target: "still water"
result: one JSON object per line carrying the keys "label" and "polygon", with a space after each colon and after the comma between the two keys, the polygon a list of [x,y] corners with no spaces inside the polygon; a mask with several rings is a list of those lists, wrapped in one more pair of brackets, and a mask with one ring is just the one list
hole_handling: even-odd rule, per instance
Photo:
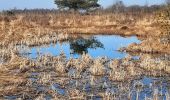
{"label": "still water", "polygon": [[29,57],[31,58],[35,58],[39,55],[38,54],[42,55],[46,54],[50,54],[54,56],[56,56],[60,54],[61,52],[65,52],[63,53],[66,54],[67,58],[71,58],[70,57],[74,58],[78,58],[81,54],[86,53],[87,53],[93,57],[95,58],[101,56],[99,57],[103,57],[105,56],[109,58],[122,58],[126,56],[127,54],[122,52],[118,52],[119,48],[128,46],[129,44],[134,43],[140,43],[140,40],[137,39],[137,37],[124,37],[113,35],[95,35],[93,36],[89,36],[79,37],[75,39],[71,39],[67,41],[61,42],[57,42],[56,44],[52,44],[43,46],[29,48]]}

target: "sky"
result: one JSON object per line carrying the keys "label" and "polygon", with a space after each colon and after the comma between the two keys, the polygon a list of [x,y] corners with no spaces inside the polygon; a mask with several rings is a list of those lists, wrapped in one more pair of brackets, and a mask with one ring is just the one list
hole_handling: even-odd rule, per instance
{"label": "sky", "polygon": [[[58,7],[54,4],[54,0],[0,0],[0,10],[7,10],[15,8],[19,9],[23,9],[25,8],[29,9],[40,8],[46,8],[53,9],[51,8],[56,8]],[[165,2],[165,0],[121,0],[127,5],[145,5],[147,3],[150,5],[157,4],[161,4]],[[105,9],[108,6],[112,5],[116,0],[99,0],[99,2]]]}

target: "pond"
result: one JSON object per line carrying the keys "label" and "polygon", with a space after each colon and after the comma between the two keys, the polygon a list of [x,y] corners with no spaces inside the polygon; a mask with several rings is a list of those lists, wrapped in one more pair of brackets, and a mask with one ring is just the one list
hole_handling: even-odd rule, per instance
{"label": "pond", "polygon": [[[136,39],[138,38],[134,36],[130,37],[124,37],[113,35],[93,35],[95,36],[87,35],[80,35],[82,36],[75,39],[70,39],[66,41],[54,43],[52,43],[49,45],[35,47],[29,48],[29,52],[25,53],[30,55],[27,55],[31,58],[35,58],[39,55],[38,54],[42,55],[46,54],[50,54],[54,56],[56,56],[60,54],[61,52],[65,52],[63,53],[66,54],[67,58],[73,57],[71,58],[77,58],[84,53],[88,53],[90,55],[95,58],[99,57],[103,57],[105,56],[109,58],[122,58],[126,56],[127,54],[122,52],[118,52],[119,48],[128,46],[129,44],[134,43],[140,43],[140,40]],[[25,51],[21,51],[22,53]]]}

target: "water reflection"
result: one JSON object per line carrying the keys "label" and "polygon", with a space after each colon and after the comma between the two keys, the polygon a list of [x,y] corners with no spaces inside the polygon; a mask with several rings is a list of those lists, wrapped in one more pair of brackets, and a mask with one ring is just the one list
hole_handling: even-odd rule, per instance
{"label": "water reflection", "polygon": [[28,47],[25,52],[23,48],[20,50],[20,54],[21,53],[29,54],[29,58],[34,58],[38,57],[38,53],[39,54],[43,55],[48,53],[54,56],[58,56],[61,52],[61,51],[65,53],[67,58],[74,57],[72,58],[77,58],[81,56],[84,53],[82,52],[87,53],[93,57],[95,58],[100,57],[106,56],[109,58],[124,58],[127,54],[123,52],[118,52],[119,48],[128,46],[129,44],[134,43],[138,43],[141,41],[136,38],[138,37],[124,37],[113,35],[92,35],[94,36],[86,35],[82,35],[80,36],[76,36],[73,38],[68,39],[68,41],[58,41],[57,43],[53,43],[50,45],[39,46],[33,47]]}
{"label": "water reflection", "polygon": [[94,38],[96,37],[91,37],[87,39],[85,39],[81,37],[81,38],[74,40],[70,41],[70,47],[71,53],[75,54],[79,54],[82,55],[84,53],[88,53],[88,49],[91,49],[104,48],[103,42],[102,44],[98,39]]}

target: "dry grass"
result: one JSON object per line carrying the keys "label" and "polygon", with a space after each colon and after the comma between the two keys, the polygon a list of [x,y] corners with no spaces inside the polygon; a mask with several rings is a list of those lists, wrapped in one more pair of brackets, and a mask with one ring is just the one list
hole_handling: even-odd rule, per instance
{"label": "dry grass", "polygon": [[142,42],[143,43],[137,44],[132,44],[127,48],[125,50],[130,52],[134,52],[151,53],[159,53],[170,54],[170,7],[168,6],[163,9],[157,12],[157,15],[155,17],[156,20],[159,27],[158,27],[160,30],[161,34],[157,37],[151,37],[148,35],[149,37],[148,38],[144,38]]}
{"label": "dry grass", "polygon": [[29,13],[31,14],[18,13],[20,14],[8,15],[0,15],[0,32],[1,32],[0,36],[1,42],[6,42],[4,43],[8,44],[12,41],[19,41],[32,37],[36,37],[38,38],[44,36],[42,35],[47,35],[51,33],[81,33],[105,34],[109,34],[130,35],[138,35],[143,36],[150,35],[152,36],[159,35],[159,31],[157,27],[154,25],[155,21],[153,15],[147,15],[143,16],[143,18],[137,16],[122,14],[109,14],[111,13],[105,14],[81,15],[82,14],[66,14],[60,13],[56,14],[52,13],[42,14]]}
{"label": "dry grass", "polygon": [[135,52],[150,53],[159,53],[170,54],[170,46],[169,42],[168,37],[164,39],[162,38],[158,38],[151,37],[147,38],[144,40],[139,44],[132,44],[127,47],[129,48],[125,48],[126,51],[131,52]]}

